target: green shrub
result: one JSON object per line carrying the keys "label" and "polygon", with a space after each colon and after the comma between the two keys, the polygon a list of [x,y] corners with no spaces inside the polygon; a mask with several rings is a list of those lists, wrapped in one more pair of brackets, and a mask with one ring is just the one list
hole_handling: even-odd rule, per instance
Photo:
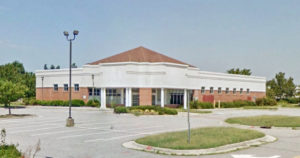
{"label": "green shrub", "polygon": [[269,98],[264,98],[264,105],[274,106],[277,105],[277,101],[275,99]]}
{"label": "green shrub", "polygon": [[162,107],[157,106],[132,106],[134,107],[129,107],[130,112],[132,110],[142,110],[143,111],[148,110],[152,111],[150,110],[159,111],[157,110]]}
{"label": "green shrub", "polygon": [[83,106],[85,105],[84,101],[79,99],[76,99],[72,100],[72,106],[76,107]]}
{"label": "green shrub", "polygon": [[259,98],[257,99],[256,100],[256,105],[261,106],[273,106],[277,105],[277,101],[275,99],[269,98]]}
{"label": "green shrub", "polygon": [[251,101],[239,100],[235,100],[237,101],[233,101],[234,108],[235,107],[239,107],[250,106],[254,106],[257,105],[253,102]]}
{"label": "green shrub", "polygon": [[95,100],[89,100],[86,105],[88,106],[95,107],[99,107],[100,105],[100,104],[99,100],[93,99]]}
{"label": "green shrub", "polygon": [[300,98],[291,97],[286,99],[285,99],[288,103],[293,104],[298,104],[300,102]]}
{"label": "green shrub", "polygon": [[240,100],[236,100],[232,102],[221,102],[221,107],[224,108],[238,108],[248,106],[253,106],[257,105],[255,103],[251,101]]}
{"label": "green shrub", "polygon": [[264,106],[264,98],[257,98],[256,101],[256,105],[259,106]]}
{"label": "green shrub", "polygon": [[156,112],[160,115],[165,115],[163,114],[172,115],[177,115],[178,113],[176,109],[168,108],[163,108],[159,106],[135,106],[127,108],[126,107],[122,107],[118,106],[119,107],[115,107],[114,110],[115,113],[126,113],[130,112],[134,114],[140,113],[138,114],[140,115],[145,113],[146,114],[150,113],[152,114]]}
{"label": "green shrub", "polygon": [[210,102],[198,102],[197,108],[198,107],[200,109],[212,109],[213,108],[213,104]]}
{"label": "green shrub", "polygon": [[21,152],[19,151],[18,150],[16,146],[14,145],[0,145],[0,157],[3,158],[20,158],[21,156]]}
{"label": "green shrub", "polygon": [[52,100],[54,101],[50,101],[48,104],[52,106],[64,106],[64,104],[65,106],[64,101],[60,100]]}
{"label": "green shrub", "polygon": [[196,100],[197,101],[191,101],[190,104],[190,108],[193,109],[198,109],[198,103],[200,103]]}
{"label": "green shrub", "polygon": [[221,107],[224,108],[234,108],[235,106],[233,102],[221,102]]}
{"label": "green shrub", "polygon": [[196,100],[197,101],[191,101],[190,104],[190,108],[193,109],[212,109],[213,108],[213,104],[209,102],[200,102]]}
{"label": "green shrub", "polygon": [[176,109],[166,108],[161,108],[164,109],[164,114],[173,115],[177,115],[178,113]]}
{"label": "green shrub", "polygon": [[[50,106],[69,106],[69,101],[57,100],[48,101],[42,100],[44,101],[38,100],[32,100],[31,105],[35,105]],[[79,106],[84,106],[85,104],[83,100],[75,99],[73,100],[72,101],[72,106],[78,107]]]}
{"label": "green shrub", "polygon": [[117,114],[124,113],[128,113],[128,109],[126,107],[122,106],[118,106],[114,107],[114,113],[119,113]]}

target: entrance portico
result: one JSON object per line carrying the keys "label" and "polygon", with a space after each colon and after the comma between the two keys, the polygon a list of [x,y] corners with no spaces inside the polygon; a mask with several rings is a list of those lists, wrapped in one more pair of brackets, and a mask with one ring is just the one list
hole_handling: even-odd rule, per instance
{"label": "entrance portico", "polygon": [[165,106],[170,107],[177,107],[182,106],[186,110],[189,99],[188,101],[188,90],[186,89],[180,89],[158,88],[134,88],[128,87],[126,88],[101,88],[101,109],[106,109],[107,105],[111,107],[113,105],[120,106],[124,106],[128,107],[140,105],[147,105],[152,106],[150,105],[165,107]]}

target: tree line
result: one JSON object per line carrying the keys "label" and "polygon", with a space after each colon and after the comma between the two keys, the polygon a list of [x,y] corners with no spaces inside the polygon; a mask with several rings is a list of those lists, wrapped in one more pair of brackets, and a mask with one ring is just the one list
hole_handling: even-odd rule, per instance
{"label": "tree line", "polygon": [[[48,66],[47,64],[44,64],[44,70],[49,70],[50,69],[51,70],[56,69],[60,69],[60,65],[55,66],[55,65],[52,64],[49,69]],[[77,68],[77,67],[76,63],[72,63],[71,67],[73,68]]]}
{"label": "tree line", "polygon": [[[294,82],[294,79],[291,77],[286,77],[284,72],[280,72],[276,74],[274,78],[266,82],[266,93],[267,97],[279,100],[285,99],[289,98],[294,97],[297,95],[299,95],[299,91],[297,94],[296,91],[297,86]],[[227,73],[232,74],[247,75],[251,75],[252,73],[250,69],[245,69],[233,68],[229,70],[228,69]]]}

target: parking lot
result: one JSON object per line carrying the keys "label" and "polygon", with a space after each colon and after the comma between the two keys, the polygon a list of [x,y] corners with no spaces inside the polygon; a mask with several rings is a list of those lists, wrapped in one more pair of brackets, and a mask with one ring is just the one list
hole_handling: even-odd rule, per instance
{"label": "parking lot", "polygon": [[[152,134],[170,131],[185,130],[187,126],[187,122],[186,113],[181,113],[176,116],[136,116],[129,114],[113,114],[111,110],[105,111],[100,111],[95,108],[73,108],[72,114],[76,124],[75,127],[65,127],[65,121],[68,115],[68,108],[62,107],[29,107],[25,109],[13,109],[12,113],[33,114],[37,116],[18,119],[0,119],[0,129],[5,128],[7,132],[7,143],[18,143],[21,150],[25,152],[34,146],[40,139],[41,145],[41,150],[36,157],[71,158],[92,158],[105,157],[109,158],[114,157],[133,157],[137,158],[146,157],[171,157],[173,156],[161,155],[127,149],[122,147],[122,143],[147,135]],[[287,129],[256,129],[276,137],[280,140],[273,143],[225,154],[201,156],[207,158],[222,158],[226,157],[230,158],[239,155],[251,155],[259,157],[264,157],[279,156],[283,158],[294,157],[300,154],[300,131]],[[214,110],[212,114],[191,114],[191,128],[209,126],[228,126],[222,121],[228,117],[239,116],[269,114],[277,114],[296,115],[300,116],[300,109],[281,109],[276,111],[264,110],[244,110],[223,109],[219,110]],[[5,114],[7,110],[1,109],[0,114]]]}

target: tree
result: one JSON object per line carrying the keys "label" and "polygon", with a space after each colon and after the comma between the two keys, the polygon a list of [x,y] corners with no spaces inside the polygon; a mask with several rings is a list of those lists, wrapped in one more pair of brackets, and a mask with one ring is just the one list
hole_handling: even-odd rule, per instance
{"label": "tree", "polygon": [[296,86],[293,81],[293,78],[291,77],[290,76],[287,80],[285,77],[285,73],[281,72],[279,72],[279,73],[275,75],[275,78],[267,82],[267,95],[270,96],[275,96],[276,99],[283,99],[288,97],[292,97],[295,96],[296,90]]}
{"label": "tree", "polygon": [[76,62],[75,64],[74,62],[71,66],[71,68],[77,68]]}
{"label": "tree", "polygon": [[241,69],[241,70],[238,68],[235,69],[233,68],[229,70],[227,70],[227,73],[231,74],[235,74],[246,75],[250,76],[252,73],[250,69]]}
{"label": "tree", "polygon": [[52,65],[51,64],[50,69],[55,69],[55,67],[56,66]]}
{"label": "tree", "polygon": [[23,77],[22,84],[26,86],[27,88],[25,92],[25,96],[26,98],[35,97],[36,93],[36,86],[35,88],[36,82],[36,77],[34,73],[30,72],[25,72],[24,76]]}
{"label": "tree", "polygon": [[47,64],[44,64],[44,70],[48,70],[48,68]]}
{"label": "tree", "polygon": [[19,83],[27,87],[27,89],[25,93],[25,96],[29,98],[30,97],[34,97],[35,95],[35,74],[31,72],[26,72],[24,68],[24,72],[23,70],[23,64],[18,62],[12,62],[14,63],[9,63],[4,65],[0,65],[0,80],[6,81],[10,81],[13,83]]}
{"label": "tree", "polygon": [[58,65],[57,64],[56,69],[60,69],[60,66]]}
{"label": "tree", "polygon": [[0,103],[2,103],[6,106],[8,106],[9,110],[9,115],[11,115],[11,108],[10,103],[16,101],[24,96],[25,90],[26,92],[26,87],[23,85],[19,83],[14,83],[10,81],[6,81],[0,80]]}
{"label": "tree", "polygon": [[20,82],[22,79],[22,74],[19,72],[19,68],[15,67],[13,64],[9,63],[10,64],[1,65],[0,68],[0,79],[10,81],[16,83],[16,82]]}
{"label": "tree", "polygon": [[26,73],[25,72],[25,69],[23,65],[23,64],[18,61],[14,61],[12,64],[16,69],[17,67],[18,72],[22,74]]}

